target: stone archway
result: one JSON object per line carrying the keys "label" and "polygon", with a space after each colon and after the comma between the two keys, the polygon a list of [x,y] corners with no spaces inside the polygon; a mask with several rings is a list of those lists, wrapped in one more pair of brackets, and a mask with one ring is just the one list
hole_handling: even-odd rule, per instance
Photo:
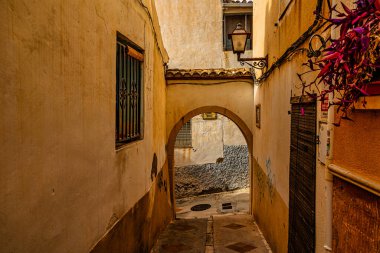
{"label": "stone archway", "polygon": [[174,189],[175,185],[174,178],[174,148],[176,137],[182,126],[192,118],[197,115],[204,113],[209,113],[214,112],[222,115],[228,118],[234,122],[238,127],[242,133],[246,141],[248,147],[249,155],[249,167],[250,189],[250,212],[252,212],[252,204],[253,188],[252,184],[253,166],[252,160],[253,156],[253,136],[251,131],[245,122],[238,116],[233,112],[225,108],[217,106],[205,106],[193,110],[185,114],[174,126],[170,132],[167,145],[168,161],[169,172],[170,196],[171,201],[173,209],[173,213],[175,217],[175,198]]}

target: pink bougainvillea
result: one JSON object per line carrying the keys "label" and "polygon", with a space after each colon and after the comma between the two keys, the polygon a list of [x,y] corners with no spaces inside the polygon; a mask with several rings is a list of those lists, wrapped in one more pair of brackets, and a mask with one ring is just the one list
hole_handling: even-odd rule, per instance
{"label": "pink bougainvillea", "polygon": [[[374,75],[380,68],[380,0],[357,0],[355,3],[357,8],[351,9],[342,3],[343,11],[338,11],[335,5],[330,11],[336,13],[336,18],[330,18],[326,19],[330,27],[340,29],[340,34],[337,39],[329,39],[330,44],[324,51],[322,56],[312,58],[305,64],[310,70],[304,73],[298,75],[302,82],[303,86],[303,91],[311,96],[319,97],[322,101],[326,99],[328,94],[333,93],[335,98],[334,102],[342,118],[348,118],[348,114],[354,103],[362,96],[370,95],[367,90],[380,83],[375,80]],[[303,80],[304,75],[318,70],[316,78],[313,81],[308,83]],[[319,91],[319,94],[311,94],[308,90],[313,87]],[[318,89],[322,83],[322,90]]]}

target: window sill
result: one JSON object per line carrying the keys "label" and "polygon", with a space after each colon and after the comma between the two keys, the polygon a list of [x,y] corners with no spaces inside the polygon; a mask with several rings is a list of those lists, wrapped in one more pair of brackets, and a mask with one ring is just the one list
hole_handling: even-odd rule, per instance
{"label": "window sill", "polygon": [[124,150],[125,149],[133,148],[138,145],[144,140],[142,139],[138,139],[136,140],[135,140],[131,142],[123,144],[119,146],[115,146],[115,149],[116,153],[117,153]]}
{"label": "window sill", "polygon": [[351,170],[344,168],[334,164],[330,164],[328,167],[329,170],[333,175],[342,179],[357,186],[378,196],[380,196],[380,185],[379,181],[377,181],[373,175],[366,175],[359,171]]}

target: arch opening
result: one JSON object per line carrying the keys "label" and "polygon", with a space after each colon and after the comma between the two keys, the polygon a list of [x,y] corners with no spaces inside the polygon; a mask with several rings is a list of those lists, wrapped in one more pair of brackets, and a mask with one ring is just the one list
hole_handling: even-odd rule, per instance
{"label": "arch opening", "polygon": [[216,106],[207,106],[205,107],[197,108],[187,113],[175,124],[170,133],[167,145],[168,157],[169,172],[170,190],[170,197],[173,209],[174,216],[176,215],[176,211],[175,180],[175,148],[176,138],[182,127],[194,117],[201,114],[208,113],[216,113],[222,115],[232,121],[239,129],[244,138],[246,144],[248,149],[248,178],[250,193],[249,212],[252,213],[252,191],[253,187],[252,184],[253,166],[252,162],[253,152],[253,136],[251,131],[242,119],[233,112],[225,108]]}

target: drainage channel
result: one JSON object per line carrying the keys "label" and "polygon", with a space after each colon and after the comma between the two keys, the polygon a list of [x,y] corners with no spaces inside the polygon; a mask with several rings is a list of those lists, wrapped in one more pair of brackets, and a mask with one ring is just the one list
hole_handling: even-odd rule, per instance
{"label": "drainage channel", "polygon": [[211,206],[210,204],[198,204],[200,205],[196,205],[192,207],[191,208],[192,211],[203,211],[208,209],[212,207]]}

